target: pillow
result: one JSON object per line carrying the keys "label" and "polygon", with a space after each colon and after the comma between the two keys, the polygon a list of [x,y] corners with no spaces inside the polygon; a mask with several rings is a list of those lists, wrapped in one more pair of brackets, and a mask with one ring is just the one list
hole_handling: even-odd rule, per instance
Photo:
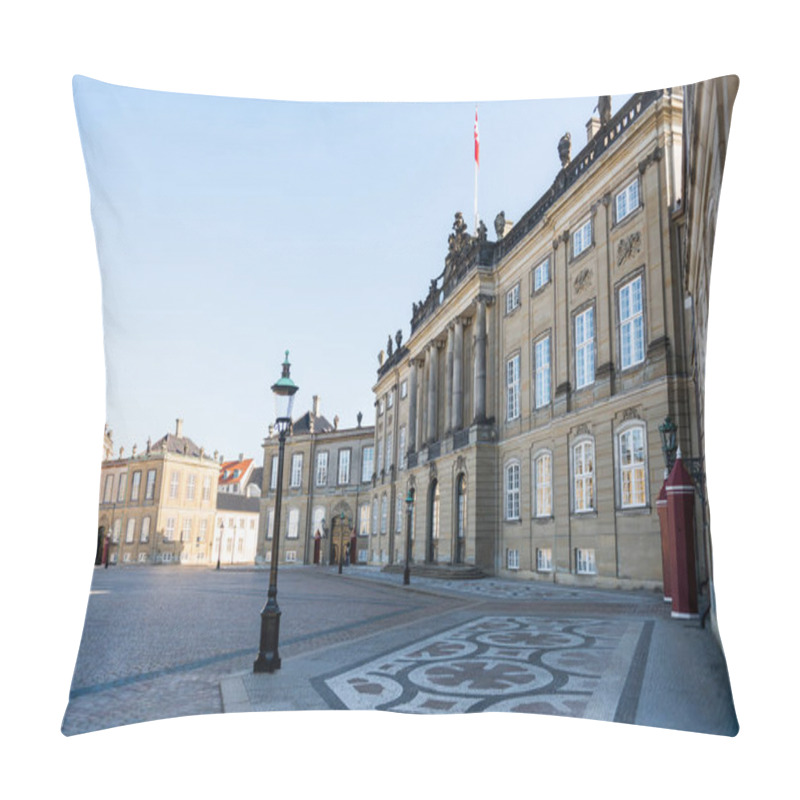
{"label": "pillow", "polygon": [[[705,470],[703,399],[711,255],[732,107],[738,85],[736,76],[632,95],[551,101],[417,104],[297,103],[183,95],[119,87],[78,76],[73,83],[103,286],[107,397],[94,578],[63,731],[67,735],[162,718],[244,710],[361,709],[427,714],[506,711],[628,723],[732,736],[739,731],[717,621]],[[267,410],[268,393],[290,407]]]}

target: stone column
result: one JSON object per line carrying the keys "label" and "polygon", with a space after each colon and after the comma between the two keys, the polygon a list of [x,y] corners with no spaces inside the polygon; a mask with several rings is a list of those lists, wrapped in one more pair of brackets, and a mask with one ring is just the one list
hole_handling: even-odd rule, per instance
{"label": "stone column", "polygon": [[444,435],[449,434],[452,428],[452,387],[454,355],[453,353],[454,333],[454,327],[451,323],[448,327],[446,345],[445,381],[443,398],[444,414]]}
{"label": "stone column", "polygon": [[437,383],[438,373],[438,346],[434,341],[429,347],[429,370],[428,393],[428,420],[427,441],[430,443],[437,441],[437,411],[438,389]]}
{"label": "stone column", "polygon": [[408,433],[408,448],[409,452],[415,452],[417,448],[417,373],[418,367],[416,358],[410,359],[409,384],[408,390],[409,394],[409,410]]}
{"label": "stone column", "polygon": [[463,322],[460,318],[455,321],[453,348],[452,394],[451,426],[453,430],[460,430],[463,424],[462,371],[463,349]]}
{"label": "stone column", "polygon": [[486,413],[486,299],[478,296],[475,328],[474,385],[474,423],[480,423],[485,421]]}

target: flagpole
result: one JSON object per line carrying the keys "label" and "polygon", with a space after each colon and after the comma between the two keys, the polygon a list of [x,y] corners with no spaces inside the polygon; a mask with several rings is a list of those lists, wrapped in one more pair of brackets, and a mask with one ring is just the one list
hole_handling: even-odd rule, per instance
{"label": "flagpole", "polygon": [[478,236],[478,181],[479,159],[479,141],[478,118],[478,108],[476,103],[475,110],[474,137],[474,235]]}

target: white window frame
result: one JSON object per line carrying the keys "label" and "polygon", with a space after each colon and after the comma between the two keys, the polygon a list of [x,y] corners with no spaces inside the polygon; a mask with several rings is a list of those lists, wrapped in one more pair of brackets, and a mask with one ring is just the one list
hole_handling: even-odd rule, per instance
{"label": "white window frame", "polygon": [[400,400],[407,398],[408,388],[407,380],[403,380],[400,385]]}
{"label": "white window frame", "polygon": [[369,536],[370,532],[370,503],[364,503],[360,505],[359,518],[359,536]]}
{"label": "white window frame", "polygon": [[398,492],[396,499],[395,518],[395,533],[402,533],[403,521],[403,507],[404,501],[402,495]]}
{"label": "white window frame", "polygon": [[388,529],[388,498],[386,494],[384,494],[381,499],[380,531],[382,535],[387,533]]}
{"label": "white window frame", "polygon": [[374,445],[368,445],[363,448],[362,453],[362,464],[361,477],[362,483],[371,481],[374,470]]}
{"label": "white window frame", "polygon": [[129,544],[134,542],[135,530],[135,526],[136,522],[135,518],[128,518],[126,525],[125,543]]}
{"label": "white window frame", "polygon": [[[626,369],[644,362],[645,358],[644,335],[644,291],[643,276],[639,275],[622,286],[618,292],[620,327],[620,361],[621,369]],[[638,298],[635,292],[638,285]]]}
{"label": "white window frame", "polygon": [[624,187],[615,197],[615,208],[616,222],[619,223],[639,208],[640,204],[639,182],[639,178],[634,178],[631,182]]}
{"label": "white window frame", "polygon": [[166,521],[164,536],[167,541],[174,541],[175,530],[176,520],[174,517],[168,517]]}
{"label": "white window frame", "polygon": [[299,523],[300,511],[296,508],[290,508],[287,517],[286,539],[297,539],[299,535]]}
{"label": "white window frame", "polygon": [[534,268],[533,277],[533,287],[534,293],[545,286],[550,282],[550,258],[548,257]]}
{"label": "white window frame", "polygon": [[325,451],[317,453],[317,460],[315,476],[315,485],[319,487],[327,485],[329,452]]}
{"label": "white window frame", "polygon": [[386,474],[390,473],[393,459],[393,431],[388,431],[386,435],[386,447],[385,468]]}
{"label": "white window frame", "polygon": [[[595,511],[595,464],[594,441],[590,438],[583,438],[572,445],[572,476],[573,512],[577,514]],[[591,464],[587,466],[587,455]]]}
{"label": "white window frame", "polygon": [[552,559],[552,548],[537,548],[536,552],[537,558],[537,572],[553,572]]}
{"label": "white window frame", "polygon": [[292,453],[291,468],[291,473],[290,488],[300,488],[302,484],[303,453]]}
{"label": "white window frame", "polygon": [[350,483],[350,459],[351,453],[350,449],[341,449],[338,454],[338,485],[346,485]]}
{"label": "white window frame", "polygon": [[285,556],[285,563],[296,563],[297,559],[297,554],[296,550],[287,550]]}
{"label": "white window frame", "polygon": [[378,528],[378,499],[373,497],[372,504],[371,533],[373,535],[377,534]]}
{"label": "white window frame", "polygon": [[197,538],[197,542],[204,542],[207,534],[208,520],[203,518],[199,523],[199,528]]}
{"label": "white window frame", "polygon": [[406,426],[401,426],[399,430],[398,453],[398,466],[399,470],[405,470],[407,461],[406,446]]}
{"label": "white window frame", "polygon": [[576,573],[586,575],[597,575],[595,548],[576,548],[575,553],[575,557]]}
{"label": "white window frame", "polygon": [[516,310],[521,304],[520,295],[520,284],[518,281],[506,294],[506,314],[509,314]]}
{"label": "white window frame", "polygon": [[[644,423],[634,423],[620,430],[617,437],[618,468],[619,478],[619,496],[620,508],[641,508],[647,506],[648,489],[647,482],[647,444],[646,429]],[[640,437],[639,448],[641,455],[641,459],[636,458],[637,442],[631,442],[630,446],[626,446],[626,440],[635,438]],[[633,459],[626,463],[626,451],[633,453]]]}
{"label": "white window frame", "polygon": [[573,232],[572,239],[573,250],[572,257],[575,258],[590,248],[592,244],[592,219],[590,218],[584,222]]}
{"label": "white window frame", "polygon": [[535,516],[541,518],[548,518],[553,516],[552,453],[547,450],[536,453],[533,461]]}
{"label": "white window frame", "polygon": [[120,503],[124,502],[125,498],[125,494],[127,486],[127,473],[123,473],[119,475],[118,484],[117,498],[117,502]]}
{"label": "white window frame", "polygon": [[550,333],[535,342],[534,347],[535,389],[535,408],[539,409],[550,404],[552,391],[551,382],[551,356]]}
{"label": "white window frame", "polygon": [[192,519],[188,517],[183,520],[180,538],[181,542],[187,541],[191,541],[192,529]]}
{"label": "white window frame", "polygon": [[519,461],[515,460],[507,463],[504,469],[504,488],[505,500],[504,507],[506,520],[513,521],[520,519],[520,510],[521,466]]}
{"label": "white window frame", "polygon": [[150,516],[143,517],[140,529],[140,543],[147,543],[149,539],[151,520]]}
{"label": "white window frame", "polygon": [[274,535],[274,508],[269,508],[267,511],[266,534],[266,539],[271,540]]}
{"label": "white window frame", "polygon": [[173,470],[170,476],[169,499],[175,499],[178,497],[180,484],[180,474],[178,470]]}
{"label": "white window frame", "polygon": [[153,500],[156,480],[156,469],[151,469],[147,471],[145,494],[145,500]]}
{"label": "white window frame", "polygon": [[322,523],[324,522],[325,514],[325,507],[321,506],[318,506],[313,509],[312,524],[312,535],[315,535],[318,530],[322,536],[323,532]]}
{"label": "white window frame", "polygon": [[593,384],[595,379],[595,339],[594,306],[590,306],[574,316],[575,344],[575,371],[576,389],[580,389]]}
{"label": "white window frame", "polygon": [[506,362],[506,379],[507,421],[512,421],[520,417],[520,355],[517,354],[508,358]]}
{"label": "white window frame", "polygon": [[210,500],[211,476],[207,475],[203,479],[202,494],[201,496],[203,501],[207,501]]}
{"label": "white window frame", "polygon": [[113,474],[107,474],[105,481],[103,497],[103,503],[111,503],[113,498]]}
{"label": "white window frame", "polygon": [[196,484],[196,477],[194,473],[190,473],[187,479],[186,494],[186,500],[193,500],[195,496]]}
{"label": "white window frame", "polygon": [[132,502],[138,502],[141,483],[141,470],[133,472],[131,484],[130,501]]}
{"label": "white window frame", "polygon": [[509,548],[507,551],[507,569],[511,571],[519,570],[519,550]]}
{"label": "white window frame", "polygon": [[271,459],[271,466],[270,483],[269,488],[273,491],[277,489],[278,472],[279,456],[274,454]]}

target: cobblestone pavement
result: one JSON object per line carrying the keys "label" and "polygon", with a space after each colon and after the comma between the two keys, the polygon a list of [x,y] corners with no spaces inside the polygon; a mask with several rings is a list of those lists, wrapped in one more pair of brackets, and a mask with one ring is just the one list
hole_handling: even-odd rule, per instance
{"label": "cobblestone pavement", "polygon": [[402,587],[402,577],[366,567],[348,567],[340,577],[335,568],[293,567],[280,569],[278,601],[282,612],[280,641],[281,669],[273,675],[252,674],[268,580],[267,571],[254,569],[193,570],[177,567],[118,567],[95,572],[85,628],[63,730],[69,734],[177,715],[243,711],[348,708],[430,713],[501,710],[575,716],[731,735],[738,730],[723,657],[712,637],[695,622],[670,620],[668,606],[653,592],[624,592],[502,580],[446,581],[413,577],[411,587]]}

